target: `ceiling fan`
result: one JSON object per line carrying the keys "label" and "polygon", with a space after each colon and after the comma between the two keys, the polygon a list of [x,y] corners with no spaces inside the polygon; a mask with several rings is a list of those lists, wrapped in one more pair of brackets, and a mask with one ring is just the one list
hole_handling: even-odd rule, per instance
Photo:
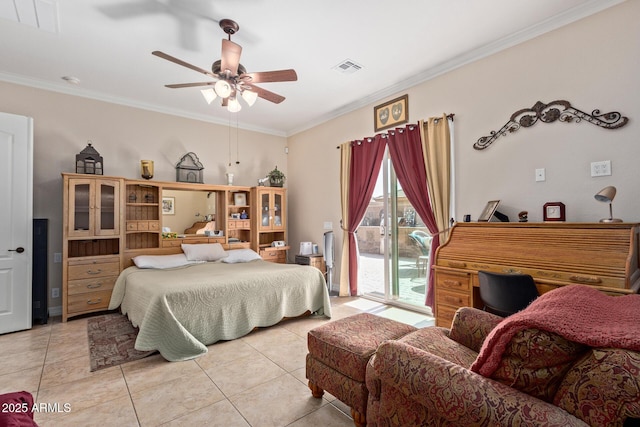
{"label": "ceiling fan", "polygon": [[243,98],[249,106],[253,105],[258,97],[277,104],[283,102],[285,97],[254,85],[259,83],[297,81],[297,75],[294,69],[290,69],[273,71],[248,73],[243,65],[239,63],[242,50],[241,46],[231,41],[231,36],[239,30],[239,26],[235,21],[228,19],[222,19],[219,24],[223,31],[228,35],[228,39],[222,39],[222,46],[221,59],[212,63],[211,72],[159,51],[152,52],[151,54],[206,75],[214,79],[214,81],[164,85],[169,88],[180,88],[204,86],[214,86],[201,91],[209,104],[217,97],[222,98],[222,106],[226,106],[230,112],[240,111],[241,106],[238,100],[239,96]]}

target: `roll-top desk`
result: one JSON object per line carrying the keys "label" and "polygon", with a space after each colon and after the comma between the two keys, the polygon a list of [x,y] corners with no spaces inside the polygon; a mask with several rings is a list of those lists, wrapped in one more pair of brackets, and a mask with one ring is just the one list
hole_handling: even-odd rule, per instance
{"label": "roll-top desk", "polygon": [[592,286],[611,294],[637,293],[640,287],[639,252],[639,223],[458,223],[452,229],[448,239],[436,252],[433,269],[435,276],[435,307],[436,325],[449,327],[456,310],[462,306],[482,307],[478,289],[479,284],[477,272],[481,270],[504,273],[523,273],[533,276],[540,294],[562,286],[572,284],[582,284]]}

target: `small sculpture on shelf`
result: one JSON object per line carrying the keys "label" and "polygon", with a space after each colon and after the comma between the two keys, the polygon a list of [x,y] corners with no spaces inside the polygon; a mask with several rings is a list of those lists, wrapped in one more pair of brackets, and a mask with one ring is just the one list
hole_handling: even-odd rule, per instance
{"label": "small sculpture on shelf", "polygon": [[103,158],[92,145],[91,141],[88,141],[88,145],[75,157],[76,165],[76,173],[83,174],[103,175]]}
{"label": "small sculpture on shelf", "polygon": [[176,166],[176,182],[203,183],[203,169],[205,169],[195,153],[189,152],[183,156]]}
{"label": "small sculpture on shelf", "polygon": [[154,162],[151,160],[141,160],[141,177],[148,180],[152,178],[153,178],[154,170]]}

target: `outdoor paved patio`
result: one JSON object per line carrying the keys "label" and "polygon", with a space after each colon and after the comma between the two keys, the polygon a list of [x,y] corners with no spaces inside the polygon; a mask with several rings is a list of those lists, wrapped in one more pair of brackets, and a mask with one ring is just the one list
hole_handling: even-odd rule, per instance
{"label": "outdoor paved patio", "polygon": [[[401,257],[399,260],[399,294],[398,301],[417,306],[424,309],[425,295],[426,285],[427,279],[424,268],[420,269],[417,267],[415,258],[409,258]],[[359,285],[366,296],[367,294],[383,298],[384,296],[384,256],[379,254],[368,254],[360,253],[360,269]]]}

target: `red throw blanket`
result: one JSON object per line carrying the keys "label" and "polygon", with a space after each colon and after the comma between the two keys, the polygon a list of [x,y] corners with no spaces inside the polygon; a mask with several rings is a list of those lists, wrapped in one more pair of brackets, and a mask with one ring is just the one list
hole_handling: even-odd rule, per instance
{"label": "red throw blanket", "polygon": [[485,340],[477,358],[471,367],[471,370],[489,378],[497,368],[506,347],[516,333],[525,329],[534,328],[555,333],[568,340],[594,347],[605,347],[620,348],[640,351],[640,295],[636,294],[620,296],[610,296],[592,287],[581,285],[568,285],[544,294],[525,309],[508,317],[492,330]]}

